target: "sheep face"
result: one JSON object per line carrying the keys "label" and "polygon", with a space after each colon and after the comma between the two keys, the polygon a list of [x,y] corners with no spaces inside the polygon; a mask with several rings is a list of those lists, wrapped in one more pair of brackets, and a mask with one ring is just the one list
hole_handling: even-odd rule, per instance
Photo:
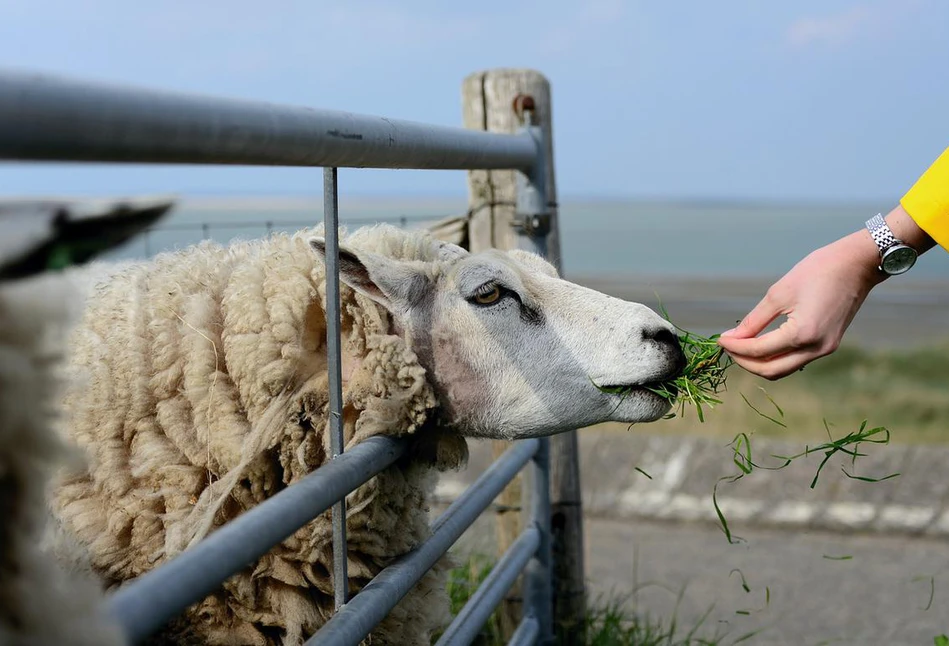
{"label": "sheep face", "polygon": [[[524,251],[468,253],[455,245],[438,243],[437,261],[404,261],[349,248],[340,249],[340,278],[345,284],[378,302],[390,312],[397,327],[409,338],[440,398],[441,419],[464,435],[514,439],[548,435],[607,421],[650,422],[666,414],[671,404],[643,387],[678,376],[685,363],[673,326],[646,306],[613,298],[559,278],[555,268],[538,256]],[[596,386],[635,386],[624,396],[606,393]],[[313,237],[310,244],[322,256],[323,240]]]}

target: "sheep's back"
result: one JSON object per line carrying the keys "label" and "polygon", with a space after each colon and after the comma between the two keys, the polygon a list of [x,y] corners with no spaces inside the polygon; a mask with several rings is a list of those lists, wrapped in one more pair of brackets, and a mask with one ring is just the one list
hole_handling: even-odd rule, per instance
{"label": "sheep's back", "polygon": [[[305,233],[225,246],[207,243],[125,268],[95,289],[72,341],[72,388],[67,398],[67,434],[87,451],[88,468],[65,474],[54,496],[54,507],[68,533],[88,549],[91,563],[109,582],[121,582],[154,568],[226,522],[324,464],[329,453],[324,266],[308,247]],[[430,418],[436,402],[424,370],[403,339],[390,333],[388,316],[375,304],[344,287],[341,294],[344,360],[350,374],[344,389],[344,423],[347,448],[377,434],[418,436],[415,457],[394,465],[347,497],[351,586],[358,590],[388,562],[414,547],[429,534],[426,509],[435,481],[435,468],[458,465],[467,456],[463,439],[434,431]],[[192,631],[196,622],[208,643],[224,643],[237,634],[248,643],[269,643],[274,634],[286,634],[287,643],[296,643],[324,622],[333,611],[331,525],[328,511],[301,529],[189,613]],[[384,643],[420,643],[447,618],[442,566],[431,572],[374,635]],[[420,456],[439,456],[438,465]]]}

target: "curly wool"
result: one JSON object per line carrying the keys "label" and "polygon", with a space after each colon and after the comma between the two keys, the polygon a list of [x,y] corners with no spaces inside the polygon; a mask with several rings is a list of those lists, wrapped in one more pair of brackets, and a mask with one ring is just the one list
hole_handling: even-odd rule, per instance
{"label": "curly wool", "polygon": [[[64,474],[52,498],[66,535],[82,546],[94,569],[113,585],[155,568],[223,524],[326,463],[329,449],[324,265],[306,242],[319,229],[223,246],[206,243],[129,267],[96,287],[73,339],[71,390],[67,397],[68,435],[86,450],[89,468]],[[341,285],[345,445],[348,449],[374,435],[413,435],[416,450],[346,497],[350,587],[356,592],[392,560],[414,548],[429,535],[428,506],[438,470],[460,466],[468,456],[464,439],[438,430],[432,421],[437,402],[424,370],[404,339],[393,333],[388,313],[372,301]],[[171,630],[175,640],[212,644],[300,644],[333,614],[331,522],[329,511],[305,526],[188,612]],[[425,644],[449,620],[445,561],[429,572],[370,636],[374,644]],[[350,246],[405,259],[434,260],[433,241],[426,235],[383,226],[359,230],[345,242]]]}
{"label": "curly wool", "polygon": [[87,571],[67,571],[39,547],[44,533],[49,530],[44,493],[56,467],[77,457],[56,436],[54,424],[59,412],[56,402],[60,386],[65,334],[72,317],[71,284],[59,275],[47,275],[0,286],[0,507],[3,511],[0,526],[0,644],[24,646],[65,643],[81,646],[117,646],[124,643],[120,630],[104,618],[98,605],[103,599],[102,590]]}

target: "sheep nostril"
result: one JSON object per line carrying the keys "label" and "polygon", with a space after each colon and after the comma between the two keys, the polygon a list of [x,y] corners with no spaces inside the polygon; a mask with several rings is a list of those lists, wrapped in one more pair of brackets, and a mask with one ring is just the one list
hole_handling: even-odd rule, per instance
{"label": "sheep nostril", "polygon": [[651,328],[644,329],[642,333],[644,340],[653,340],[658,342],[671,344],[675,346],[679,345],[678,337],[670,330],[664,327]]}
{"label": "sheep nostril", "polygon": [[678,336],[672,331],[665,327],[658,327],[651,329],[647,329],[643,331],[643,336],[644,340],[650,340],[654,341],[663,348],[673,363],[672,369],[674,377],[681,375],[686,365],[687,361]]}

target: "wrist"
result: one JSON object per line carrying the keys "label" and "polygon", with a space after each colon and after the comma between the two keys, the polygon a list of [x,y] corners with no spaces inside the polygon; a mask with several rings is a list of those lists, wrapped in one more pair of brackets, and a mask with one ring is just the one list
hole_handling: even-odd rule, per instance
{"label": "wrist", "polygon": [[879,248],[867,229],[863,228],[847,236],[840,241],[844,247],[846,255],[846,262],[852,266],[865,283],[872,287],[886,280],[888,276],[879,269],[881,258]]}
{"label": "wrist", "polygon": [[932,239],[913,220],[899,204],[884,219],[880,214],[866,221],[866,230],[877,249],[879,256],[879,272],[885,276],[902,274],[911,269],[917,260],[919,255],[935,245]]}
{"label": "wrist", "polygon": [[885,220],[895,236],[905,244],[911,247],[920,255],[935,246],[935,241],[921,228],[917,224],[901,205],[898,205],[886,215]]}

